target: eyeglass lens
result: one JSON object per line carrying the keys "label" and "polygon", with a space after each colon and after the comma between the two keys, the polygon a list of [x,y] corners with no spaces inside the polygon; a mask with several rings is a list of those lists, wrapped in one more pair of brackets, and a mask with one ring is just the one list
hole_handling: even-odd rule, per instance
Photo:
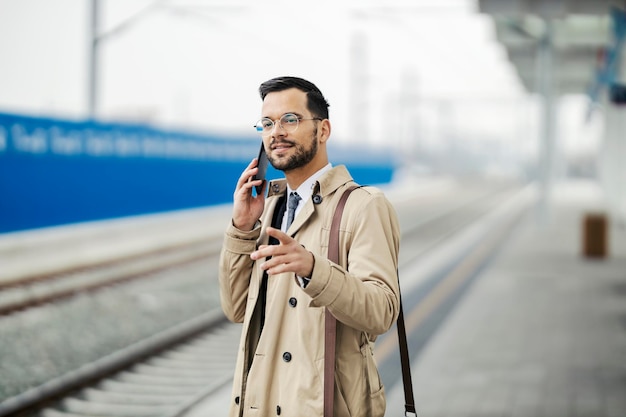
{"label": "eyeglass lens", "polygon": [[[284,115],[279,119],[278,123],[280,128],[290,133],[295,131],[297,129],[299,122],[299,118],[297,115],[288,113]],[[267,134],[273,130],[275,123],[271,119],[267,118],[262,118],[255,126],[258,133]]]}

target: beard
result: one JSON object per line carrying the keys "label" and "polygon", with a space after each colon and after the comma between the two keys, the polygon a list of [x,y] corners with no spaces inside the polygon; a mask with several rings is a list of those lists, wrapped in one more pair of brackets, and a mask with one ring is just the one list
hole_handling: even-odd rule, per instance
{"label": "beard", "polygon": [[300,144],[284,140],[280,143],[287,143],[291,145],[295,148],[295,152],[289,157],[285,159],[281,159],[275,158],[268,154],[268,159],[271,165],[276,169],[285,172],[287,172],[304,166],[311,162],[316,155],[318,150],[317,133],[317,128],[316,128],[309,142],[308,148]]}

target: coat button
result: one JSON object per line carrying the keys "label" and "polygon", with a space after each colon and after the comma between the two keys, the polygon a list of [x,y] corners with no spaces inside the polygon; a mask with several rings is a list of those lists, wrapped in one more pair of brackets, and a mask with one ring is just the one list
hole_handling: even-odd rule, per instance
{"label": "coat button", "polygon": [[286,362],[290,362],[292,358],[292,356],[290,352],[287,352],[283,353],[283,360]]}
{"label": "coat button", "polygon": [[235,404],[239,405],[240,401],[240,397],[238,395],[235,399]]}
{"label": "coat button", "polygon": [[289,300],[289,305],[292,307],[296,307],[297,303],[297,299],[295,297],[291,297]]}
{"label": "coat button", "polygon": [[278,405],[276,408],[276,413],[277,415],[281,415],[281,407]]}

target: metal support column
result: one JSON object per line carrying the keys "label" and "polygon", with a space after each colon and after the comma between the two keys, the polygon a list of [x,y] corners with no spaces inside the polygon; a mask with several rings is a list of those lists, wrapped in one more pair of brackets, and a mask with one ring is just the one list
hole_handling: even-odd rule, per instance
{"label": "metal support column", "polygon": [[539,81],[539,90],[543,98],[541,129],[541,133],[540,176],[541,185],[538,211],[540,224],[547,224],[550,220],[550,213],[554,181],[554,167],[555,151],[556,117],[554,92],[553,61],[554,57],[553,46],[553,29],[551,19],[545,18],[545,33],[538,46],[537,73],[537,78]]}
{"label": "metal support column", "polygon": [[[626,134],[626,105],[619,105],[611,102],[606,98],[604,111],[605,131],[600,163],[600,177],[606,200],[608,204],[611,216],[621,227],[626,227]],[[616,73],[620,80],[626,80],[626,67],[619,62],[616,68]]]}

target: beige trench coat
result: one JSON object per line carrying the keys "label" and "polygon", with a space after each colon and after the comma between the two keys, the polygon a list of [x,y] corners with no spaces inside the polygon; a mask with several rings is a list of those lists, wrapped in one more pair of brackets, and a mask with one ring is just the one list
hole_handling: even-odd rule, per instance
{"label": "beige trench coat", "polygon": [[258,245],[269,242],[264,229],[269,226],[279,197],[285,193],[286,183],[282,180],[270,183],[266,206],[258,227],[249,232],[238,230],[231,223],[226,232],[219,267],[220,294],[222,307],[229,321],[244,322],[234,380],[230,416],[323,416],[324,308],[328,307],[337,320],[337,337],[335,391],[335,417],[356,416],[383,416],[385,409],[384,388],[381,383],[373,354],[375,337],[390,329],[397,317],[399,309],[397,266],[400,232],[394,209],[381,191],[373,187],[359,188],[350,195],[343,214],[340,230],[340,263],[348,269],[327,260],[329,230],[334,210],[343,191],[354,182],[345,167],[338,165],[321,177],[313,191],[324,199],[318,205],[309,199],[287,232],[314,254],[315,264],[310,283],[305,289],[301,288],[293,274],[284,274],[268,277],[265,326],[259,340],[259,312],[257,301],[263,274],[257,263],[248,257]]}

